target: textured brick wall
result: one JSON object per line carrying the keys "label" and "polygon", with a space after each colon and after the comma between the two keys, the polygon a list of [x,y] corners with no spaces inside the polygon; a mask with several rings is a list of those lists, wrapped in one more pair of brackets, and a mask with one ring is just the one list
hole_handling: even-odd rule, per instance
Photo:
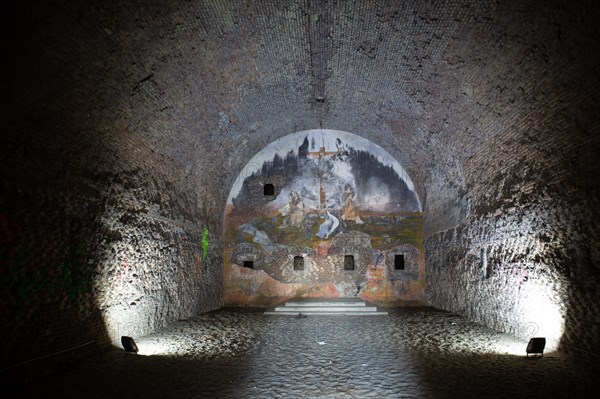
{"label": "textured brick wall", "polygon": [[554,348],[560,343],[567,349],[597,350],[599,302],[597,259],[592,258],[595,244],[588,238],[597,234],[588,221],[589,209],[547,196],[522,207],[517,207],[500,215],[488,215],[472,219],[458,227],[431,236],[426,240],[429,300],[432,305],[459,312],[499,330],[511,332],[525,339],[533,335],[547,337],[549,347]]}
{"label": "textured brick wall", "polygon": [[[550,346],[578,352],[600,353],[598,322],[600,318],[599,298],[598,227],[598,123],[597,112],[598,68],[589,63],[598,57],[591,54],[599,47],[593,29],[594,10],[581,3],[550,14],[548,19],[538,18],[537,11],[547,16],[543,7],[538,10],[530,4],[522,5],[512,26],[495,25],[495,30],[511,37],[500,36],[498,44],[515,52],[512,71],[502,72],[496,90],[479,93],[494,100],[496,120],[485,118],[486,126],[474,131],[474,135],[489,138],[477,146],[461,147],[461,152],[448,169],[463,180],[460,198],[445,190],[431,186],[434,199],[427,202],[426,263],[428,272],[428,293],[432,305],[464,314],[488,325],[527,338],[534,334],[548,337]],[[444,225],[435,220],[438,204],[445,204],[462,216],[452,225]],[[529,29],[524,29],[518,22],[529,21]],[[501,20],[516,15],[499,13]],[[433,203],[435,212],[427,211]]]}
{"label": "textured brick wall", "polygon": [[[539,327],[538,335],[548,336],[553,345],[562,344],[564,349],[598,352],[598,321],[600,317],[599,298],[599,270],[598,191],[595,173],[598,154],[598,140],[587,135],[597,129],[597,124],[579,128],[573,122],[556,125],[542,142],[535,135],[509,134],[492,141],[464,165],[472,213],[456,227],[430,234],[426,239],[426,257],[429,297],[432,305],[463,313],[479,321],[504,331],[509,331],[526,338]],[[531,125],[521,122],[512,132],[531,129]],[[537,125],[538,121],[532,118],[528,123]]]}
{"label": "textured brick wall", "polygon": [[[181,211],[183,189],[170,182],[170,178],[158,172],[135,170],[128,173],[80,175],[81,170],[62,172],[66,187],[49,175],[57,172],[49,167],[43,170],[27,169],[37,177],[29,181],[21,169],[14,167],[11,174],[3,176],[2,219],[3,228],[1,284],[2,294],[2,312],[3,365],[11,365],[93,341],[96,348],[119,340],[121,335],[139,336],[181,318],[219,307],[222,302],[222,274],[220,264],[220,220],[211,220],[198,212]],[[14,155],[22,161],[28,159],[19,152]],[[206,251],[202,243],[205,236],[209,244]]]}
{"label": "textured brick wall", "polygon": [[28,370],[47,371],[71,357],[92,353],[125,335],[140,336],[176,320],[222,306],[221,233],[221,208],[216,182],[185,154],[186,144],[166,154],[152,136],[178,137],[178,127],[160,125],[163,121],[149,117],[151,96],[140,95],[144,72],[133,77],[117,69],[121,66],[131,67],[137,55],[106,41],[107,33],[86,18],[95,7],[72,4],[45,9],[26,4],[3,4],[3,16],[12,17],[5,25],[13,28],[11,39],[3,41],[3,51],[9,62],[2,88],[3,97],[12,99],[2,108],[2,120],[0,221],[1,225],[0,271],[2,368],[11,367],[4,375],[26,375]]}

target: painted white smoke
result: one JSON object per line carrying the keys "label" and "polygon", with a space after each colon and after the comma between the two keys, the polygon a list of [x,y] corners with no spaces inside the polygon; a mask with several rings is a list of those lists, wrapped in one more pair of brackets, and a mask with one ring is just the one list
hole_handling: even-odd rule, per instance
{"label": "painted white smoke", "polygon": [[388,187],[376,177],[370,177],[366,185],[366,190],[361,195],[359,200],[362,208],[366,208],[378,211],[384,211],[391,201],[391,196]]}

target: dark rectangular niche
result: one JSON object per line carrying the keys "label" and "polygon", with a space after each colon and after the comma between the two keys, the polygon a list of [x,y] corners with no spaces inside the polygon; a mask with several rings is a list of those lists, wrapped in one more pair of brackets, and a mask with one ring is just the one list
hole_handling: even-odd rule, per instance
{"label": "dark rectangular niche", "polygon": [[304,258],[301,256],[295,256],[294,259],[294,266],[293,266],[295,271],[300,271],[304,270]]}
{"label": "dark rectangular niche", "polygon": [[491,263],[488,262],[486,250],[485,249],[481,249],[482,268],[484,271],[484,278],[488,280],[491,276],[492,272],[492,267]]}
{"label": "dark rectangular niche", "polygon": [[396,254],[394,258],[394,269],[397,270],[404,270],[405,268],[405,261],[404,254]]}
{"label": "dark rectangular niche", "polygon": [[264,196],[274,196],[275,194],[275,189],[273,184],[268,183],[264,185]]}
{"label": "dark rectangular niche", "polygon": [[345,255],[344,258],[344,270],[355,270],[354,257],[353,255]]}
{"label": "dark rectangular niche", "polygon": [[244,261],[243,264],[244,267],[248,268],[253,269],[253,261]]}

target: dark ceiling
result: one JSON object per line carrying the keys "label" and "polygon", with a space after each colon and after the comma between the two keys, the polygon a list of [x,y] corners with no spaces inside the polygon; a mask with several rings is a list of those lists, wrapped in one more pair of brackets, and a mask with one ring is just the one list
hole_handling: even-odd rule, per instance
{"label": "dark ceiling", "polygon": [[425,206],[428,233],[455,225],[469,215],[498,208],[510,190],[537,189],[553,180],[545,175],[561,171],[565,180],[598,167],[589,163],[597,153],[598,35],[598,14],[593,2],[549,1],[494,2],[474,1],[303,1],[204,1],[144,2],[66,1],[59,4],[22,2],[3,3],[3,24],[10,28],[3,40],[5,114],[2,120],[10,136],[5,143],[7,164],[16,169],[26,160],[31,175],[61,179],[66,171],[88,171],[89,175],[146,171],[188,193],[182,205],[203,209],[202,216],[221,214],[230,186],[247,161],[269,142],[293,132],[320,127],[347,131],[366,137],[392,153],[410,173]]}

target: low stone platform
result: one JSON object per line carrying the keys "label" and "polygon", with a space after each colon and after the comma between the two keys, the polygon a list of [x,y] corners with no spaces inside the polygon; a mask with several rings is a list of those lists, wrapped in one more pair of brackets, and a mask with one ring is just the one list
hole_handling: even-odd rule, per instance
{"label": "low stone platform", "polygon": [[330,315],[375,316],[388,315],[387,311],[381,311],[375,306],[368,304],[364,301],[358,298],[343,298],[323,299],[302,298],[290,300],[279,306],[264,312],[265,315],[285,315],[289,316],[310,315]]}

